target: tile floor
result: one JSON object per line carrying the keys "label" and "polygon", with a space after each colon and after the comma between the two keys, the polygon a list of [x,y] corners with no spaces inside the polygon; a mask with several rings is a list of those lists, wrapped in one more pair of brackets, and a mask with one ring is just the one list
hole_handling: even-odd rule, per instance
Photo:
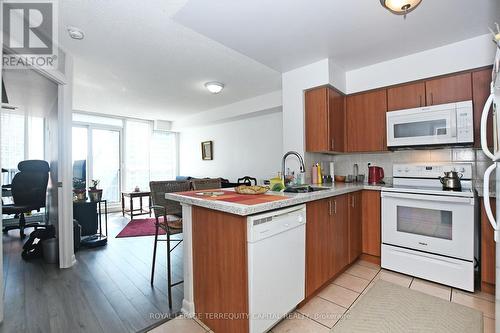
{"label": "tile floor", "polygon": [[[272,329],[271,333],[314,333],[329,332],[346,311],[352,306],[373,286],[375,281],[380,279],[473,308],[483,312],[485,333],[493,333],[495,324],[494,314],[495,306],[493,295],[481,292],[471,293],[459,290],[435,283],[394,272],[382,269],[378,265],[365,261],[359,260],[345,272],[306,304],[296,310],[288,317]],[[210,332],[205,325],[197,320],[179,317],[164,324],[149,332],[156,333],[169,333],[173,332],[184,333]]]}

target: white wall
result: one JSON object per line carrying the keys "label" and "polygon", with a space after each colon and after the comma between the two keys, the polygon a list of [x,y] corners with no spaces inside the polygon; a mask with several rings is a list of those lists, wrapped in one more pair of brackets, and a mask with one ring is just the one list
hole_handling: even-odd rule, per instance
{"label": "white wall", "polygon": [[3,77],[10,105],[19,107],[20,110],[34,116],[45,117],[50,113],[57,104],[57,84],[56,84],[33,70],[25,69],[6,69],[3,74]]}
{"label": "white wall", "polygon": [[493,63],[495,48],[491,40],[491,35],[484,35],[454,43],[406,56],[379,63],[346,72],[346,83],[347,93],[352,93],[376,88],[401,83],[455,72],[490,65]]}
{"label": "white wall", "polygon": [[[180,161],[180,175],[198,177],[222,177],[234,182],[238,178],[246,175],[256,177],[261,183],[263,179],[268,179],[277,174],[281,167],[281,161],[283,142],[283,130],[282,113],[274,111],[270,113],[257,115],[205,126],[180,129],[179,157]],[[201,141],[213,141],[213,161],[204,161],[201,157]]]}
{"label": "white wall", "polygon": [[[305,153],[305,139],[304,98],[304,91],[311,88],[322,85],[330,84],[342,91],[345,91],[345,72],[343,68],[340,64],[335,64],[333,59],[324,59],[309,65],[305,66],[283,73],[282,77],[283,111],[283,153],[292,150],[299,152],[303,157]],[[299,169],[299,161],[294,157],[290,157],[289,167],[297,172]]]}
{"label": "white wall", "polygon": [[233,120],[244,117],[254,116],[260,113],[265,113],[270,111],[268,110],[281,110],[282,102],[282,91],[276,91],[270,93],[254,97],[213,109],[198,113],[188,117],[183,118],[177,121],[173,122],[172,126],[174,131],[178,131],[188,127],[198,126],[223,122],[233,119]]}
{"label": "white wall", "polygon": [[[304,156],[305,146],[304,119],[304,90],[317,86],[323,85],[329,83],[329,59],[324,59],[314,63],[282,74],[283,126],[283,149],[282,153],[293,150],[298,152]],[[293,157],[289,158],[294,160],[290,164],[290,168],[297,170],[299,169],[298,161]]]}

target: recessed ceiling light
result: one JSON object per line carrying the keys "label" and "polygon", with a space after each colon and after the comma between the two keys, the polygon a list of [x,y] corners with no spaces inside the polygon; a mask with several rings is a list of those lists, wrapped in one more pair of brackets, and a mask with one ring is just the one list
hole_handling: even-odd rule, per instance
{"label": "recessed ceiling light", "polygon": [[68,25],[67,30],[69,35],[72,39],[79,40],[83,40],[85,36],[84,32],[80,29],[75,27],[69,26]]}
{"label": "recessed ceiling light", "polygon": [[380,0],[382,6],[389,10],[391,12],[397,15],[404,15],[404,19],[408,13],[412,11],[420,4],[422,0]]}
{"label": "recessed ceiling light", "polygon": [[216,94],[220,93],[223,89],[224,88],[224,84],[219,82],[215,82],[209,82],[205,83],[205,86],[211,93]]}

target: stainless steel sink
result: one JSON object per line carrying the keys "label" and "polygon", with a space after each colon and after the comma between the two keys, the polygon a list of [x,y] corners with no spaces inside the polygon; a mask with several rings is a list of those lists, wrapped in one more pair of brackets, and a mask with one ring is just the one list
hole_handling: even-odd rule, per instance
{"label": "stainless steel sink", "polygon": [[328,190],[328,188],[322,187],[315,187],[308,185],[302,185],[300,186],[293,186],[287,187],[284,191],[284,192],[295,193],[306,193],[319,191]]}

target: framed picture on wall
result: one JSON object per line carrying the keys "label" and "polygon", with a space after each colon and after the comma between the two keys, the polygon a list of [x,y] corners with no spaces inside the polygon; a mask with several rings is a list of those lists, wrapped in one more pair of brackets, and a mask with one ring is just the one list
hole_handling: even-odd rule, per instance
{"label": "framed picture on wall", "polygon": [[201,143],[202,157],[203,160],[213,160],[213,142],[211,141],[206,141]]}

